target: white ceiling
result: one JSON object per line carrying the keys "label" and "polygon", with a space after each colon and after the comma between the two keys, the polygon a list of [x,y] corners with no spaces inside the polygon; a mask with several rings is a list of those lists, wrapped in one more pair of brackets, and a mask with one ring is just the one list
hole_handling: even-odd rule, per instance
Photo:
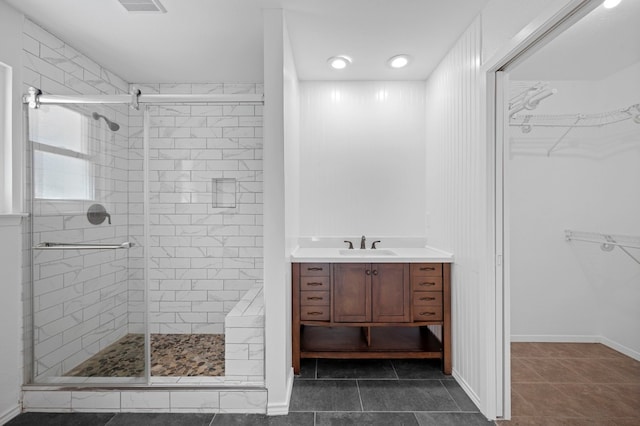
{"label": "white ceiling", "polygon": [[[36,22],[100,64],[130,82],[250,82],[263,80],[263,29],[262,12],[264,8],[282,8],[286,10],[286,18],[299,76],[303,80],[327,80],[334,79],[381,80],[425,79],[488,0],[160,0],[168,12],[164,14],[130,14],[115,0],[4,0]],[[336,71],[329,68],[326,61],[331,56],[343,54],[353,57],[353,65],[346,70]],[[407,69],[395,70],[386,65],[387,58],[400,53],[410,54],[414,60]]]}
{"label": "white ceiling", "polygon": [[599,6],[582,19],[538,50],[511,71],[511,78],[518,80],[601,80],[627,67],[640,61],[640,0],[623,0],[617,8],[609,9]]}

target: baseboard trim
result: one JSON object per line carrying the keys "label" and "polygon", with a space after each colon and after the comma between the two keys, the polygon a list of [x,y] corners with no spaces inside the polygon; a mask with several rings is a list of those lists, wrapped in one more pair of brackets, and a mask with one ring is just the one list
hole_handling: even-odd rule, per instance
{"label": "baseboard trim", "polygon": [[478,396],[461,376],[455,369],[452,369],[452,375],[465,392],[476,406],[477,406],[480,411],[482,411],[480,402],[480,398]]}
{"label": "baseboard trim", "polygon": [[599,336],[587,335],[511,335],[511,342],[524,342],[547,343],[600,343],[601,338]]}
{"label": "baseboard trim", "polygon": [[638,361],[640,361],[640,352],[634,350],[623,345],[613,341],[605,337],[601,337],[601,343],[613,349]]}
{"label": "baseboard trim", "polygon": [[273,416],[286,415],[289,413],[289,409],[292,392],[293,385],[294,381],[294,376],[293,367],[289,371],[287,379],[287,391],[285,402],[269,403],[267,405],[267,416]]}
{"label": "baseboard trim", "polygon": [[584,335],[511,335],[511,342],[558,343],[600,343],[636,360],[640,361],[640,353],[619,343],[602,336]]}
{"label": "baseboard trim", "polygon": [[1,414],[0,415],[0,425],[3,425],[7,423],[12,419],[20,414],[21,414],[21,408],[18,404],[16,406],[8,410]]}

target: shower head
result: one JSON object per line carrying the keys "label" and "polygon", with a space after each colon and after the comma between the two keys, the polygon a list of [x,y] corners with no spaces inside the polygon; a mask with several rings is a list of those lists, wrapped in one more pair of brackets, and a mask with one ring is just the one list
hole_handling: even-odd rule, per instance
{"label": "shower head", "polygon": [[98,120],[101,118],[105,120],[106,123],[110,130],[114,132],[119,131],[120,127],[117,123],[113,122],[103,115],[100,114],[96,112],[93,112],[92,115],[93,119]]}

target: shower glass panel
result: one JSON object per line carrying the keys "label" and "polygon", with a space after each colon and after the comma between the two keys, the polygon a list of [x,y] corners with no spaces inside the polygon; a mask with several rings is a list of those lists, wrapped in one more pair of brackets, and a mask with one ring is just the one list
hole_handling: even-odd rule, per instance
{"label": "shower glass panel", "polygon": [[31,209],[30,234],[31,260],[31,311],[27,321],[32,323],[33,343],[31,350],[32,383],[146,383],[145,375],[143,250],[138,230],[142,211],[142,198],[131,196],[140,184],[130,177],[129,164],[132,160],[128,134],[128,113],[126,105],[113,106],[78,104],[42,105],[37,109],[28,109],[27,120],[28,196]]}
{"label": "shower glass panel", "polygon": [[[223,383],[226,376],[233,376],[235,380],[243,380],[238,372],[228,371],[229,361],[225,364],[225,317],[248,291],[262,284],[262,176],[261,105],[175,103],[147,106],[144,118],[132,119],[132,134],[147,134],[149,154],[149,303],[150,367],[151,383]],[[262,361],[258,360],[264,344],[261,337],[256,344],[234,345],[253,351],[243,357],[236,355],[233,361],[240,366],[257,364],[256,371],[242,371],[242,377],[249,375],[262,376]]]}

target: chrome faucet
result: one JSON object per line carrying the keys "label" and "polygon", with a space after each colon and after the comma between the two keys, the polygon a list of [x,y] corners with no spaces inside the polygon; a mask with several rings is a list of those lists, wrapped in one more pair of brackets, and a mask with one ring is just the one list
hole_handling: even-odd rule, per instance
{"label": "chrome faucet", "polygon": [[364,235],[361,238],[360,250],[361,249],[366,249],[366,239]]}

